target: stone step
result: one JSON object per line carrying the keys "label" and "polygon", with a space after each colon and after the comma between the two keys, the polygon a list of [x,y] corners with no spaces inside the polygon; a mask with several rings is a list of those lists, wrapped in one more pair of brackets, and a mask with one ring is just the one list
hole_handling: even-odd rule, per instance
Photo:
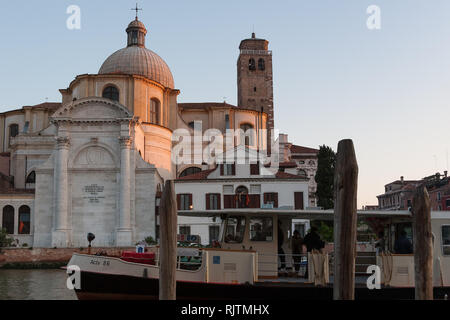
{"label": "stone step", "polygon": [[374,257],[356,257],[356,264],[376,264],[376,258]]}
{"label": "stone step", "polygon": [[357,252],[357,258],[358,256],[363,257],[374,257],[375,259],[376,255],[376,252]]}
{"label": "stone step", "polygon": [[367,268],[372,264],[356,264],[355,269],[355,273],[362,273],[366,274]]}

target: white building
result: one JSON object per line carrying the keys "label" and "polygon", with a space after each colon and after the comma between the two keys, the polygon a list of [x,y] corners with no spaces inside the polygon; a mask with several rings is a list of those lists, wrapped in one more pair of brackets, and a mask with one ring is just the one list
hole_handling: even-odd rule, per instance
{"label": "white building", "polygon": [[[175,188],[179,210],[192,210],[196,211],[253,208],[279,208],[284,210],[305,209],[308,199],[308,178],[279,171],[272,173],[263,165],[259,163],[250,163],[242,164],[243,160],[237,157],[236,164],[223,163],[218,159],[218,164],[215,168],[179,178],[175,180]],[[179,233],[187,233],[200,236],[203,244],[210,244],[219,233],[220,219],[216,218],[201,218],[180,216],[178,219]],[[253,158],[247,154],[255,151],[246,149],[244,158],[248,159]],[[239,155],[239,150],[232,150],[227,153],[234,152]]]}

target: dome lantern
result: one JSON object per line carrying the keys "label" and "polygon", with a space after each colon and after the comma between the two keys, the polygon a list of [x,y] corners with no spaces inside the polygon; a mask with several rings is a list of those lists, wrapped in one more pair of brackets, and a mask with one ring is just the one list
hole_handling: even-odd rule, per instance
{"label": "dome lantern", "polygon": [[129,24],[127,29],[126,30],[126,31],[128,35],[127,45],[128,47],[133,46],[145,47],[145,39],[147,32],[147,31],[143,23],[139,21],[137,17],[136,18],[136,19]]}

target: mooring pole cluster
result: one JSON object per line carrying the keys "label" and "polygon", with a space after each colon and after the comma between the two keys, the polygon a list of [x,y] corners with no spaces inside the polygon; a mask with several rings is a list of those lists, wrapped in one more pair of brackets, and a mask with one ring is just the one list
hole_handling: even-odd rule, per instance
{"label": "mooring pole cluster", "polygon": [[[358,167],[354,147],[352,140],[347,139],[339,141],[338,146],[334,180],[335,205],[334,212],[334,273],[333,296],[334,300],[355,300],[355,274],[357,218],[357,191]],[[415,300],[433,300],[433,244],[431,226],[431,212],[430,199],[426,187],[422,184],[415,192],[413,200],[413,231],[415,278]]]}

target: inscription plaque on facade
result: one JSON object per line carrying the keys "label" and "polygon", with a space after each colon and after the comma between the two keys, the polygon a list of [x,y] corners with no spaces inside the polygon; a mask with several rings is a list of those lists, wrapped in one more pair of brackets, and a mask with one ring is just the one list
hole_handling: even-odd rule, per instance
{"label": "inscription plaque on facade", "polygon": [[83,192],[87,194],[83,198],[83,199],[87,199],[90,203],[100,203],[101,200],[105,198],[105,197],[101,195],[103,194],[104,190],[104,186],[101,186],[96,184],[92,184],[83,187]]}

